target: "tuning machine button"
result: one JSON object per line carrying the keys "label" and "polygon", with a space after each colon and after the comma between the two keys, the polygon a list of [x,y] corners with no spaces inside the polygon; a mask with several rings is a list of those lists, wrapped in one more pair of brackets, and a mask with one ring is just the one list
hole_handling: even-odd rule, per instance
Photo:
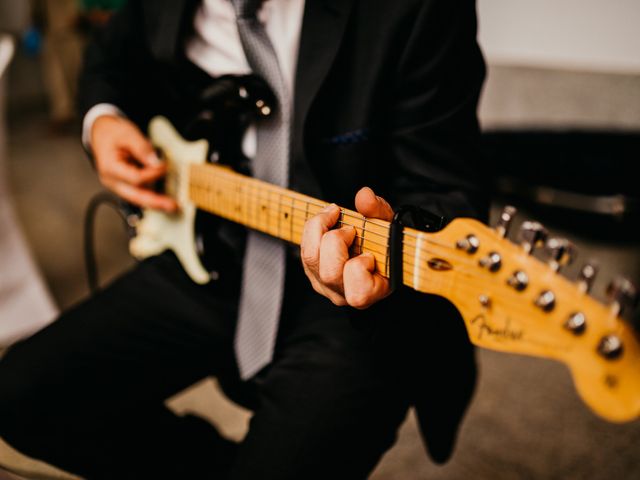
{"label": "tuning machine button", "polygon": [[509,285],[518,291],[522,291],[526,289],[529,283],[529,279],[527,274],[522,271],[515,271],[507,280],[508,285]]}
{"label": "tuning machine button", "polygon": [[586,329],[586,316],[581,312],[576,312],[571,314],[563,326],[572,333],[576,335],[582,334]]}
{"label": "tuning machine button", "polygon": [[626,308],[635,306],[638,298],[638,294],[636,286],[629,280],[623,277],[617,277],[608,285],[606,292],[607,296],[611,302],[611,307],[616,316],[623,314]]}
{"label": "tuning machine button", "polygon": [[568,240],[564,238],[552,237],[546,241],[544,250],[551,268],[557,272],[563,267],[572,263],[576,255],[576,251],[574,245]]}
{"label": "tuning machine button", "polygon": [[456,248],[463,250],[470,254],[476,253],[480,245],[479,239],[475,235],[471,234],[460,240],[458,240],[456,244]]}
{"label": "tuning machine button", "polygon": [[480,259],[479,262],[480,265],[485,268],[492,272],[497,272],[501,267],[502,263],[502,259],[500,254],[496,252],[490,252],[487,256]]}
{"label": "tuning machine button", "polygon": [[550,290],[544,290],[538,297],[535,301],[534,304],[547,313],[554,309],[556,302],[556,298],[554,293]]}
{"label": "tuning machine button", "polygon": [[597,349],[600,354],[607,359],[612,360],[620,357],[623,352],[623,347],[622,340],[616,335],[611,334],[603,337],[598,345]]}
{"label": "tuning machine button", "polygon": [[595,280],[598,270],[598,266],[593,262],[589,262],[584,265],[580,271],[577,281],[579,290],[584,293],[588,293],[591,289]]}
{"label": "tuning machine button", "polygon": [[496,226],[496,230],[498,234],[502,237],[506,237],[507,234],[514,217],[517,213],[517,209],[512,206],[508,205],[504,207],[501,213]]}
{"label": "tuning machine button", "polygon": [[526,253],[532,253],[535,248],[543,244],[547,237],[548,233],[545,227],[538,222],[532,221],[525,221],[521,226],[518,236],[519,243],[521,244]]}

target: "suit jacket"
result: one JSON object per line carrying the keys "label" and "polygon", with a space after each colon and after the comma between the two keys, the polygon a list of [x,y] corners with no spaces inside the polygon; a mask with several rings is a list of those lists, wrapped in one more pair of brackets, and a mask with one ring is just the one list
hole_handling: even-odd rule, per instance
{"label": "suit jacket", "polygon": [[[462,216],[486,219],[488,200],[483,188],[486,168],[476,150],[479,137],[476,108],[486,68],[476,41],[475,0],[306,0],[296,76],[290,186],[298,191],[352,208],[354,195],[361,186],[369,185],[393,205],[413,204],[449,218]],[[179,125],[197,110],[199,90],[211,79],[184,59],[184,40],[191,32],[197,0],[131,0],[87,51],[85,70],[81,80],[81,107],[85,111],[101,101],[116,104],[143,128],[154,114],[164,114]],[[406,377],[425,441],[433,460],[443,462],[450,456],[459,423],[471,397],[475,383],[474,352],[457,311],[443,299],[402,289],[365,312],[352,312],[372,326],[372,336],[386,359],[384,368],[393,368]]]}

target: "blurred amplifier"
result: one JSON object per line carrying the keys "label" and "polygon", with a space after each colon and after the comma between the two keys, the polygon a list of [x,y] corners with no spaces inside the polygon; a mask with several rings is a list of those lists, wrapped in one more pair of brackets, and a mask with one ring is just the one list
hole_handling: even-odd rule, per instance
{"label": "blurred amplifier", "polygon": [[562,131],[529,130],[496,130],[483,133],[483,147],[488,160],[492,163],[495,182],[495,193],[540,205],[590,214],[611,217],[620,221],[640,216],[640,178],[637,173],[637,165],[640,160],[640,132],[615,132],[580,130]]}

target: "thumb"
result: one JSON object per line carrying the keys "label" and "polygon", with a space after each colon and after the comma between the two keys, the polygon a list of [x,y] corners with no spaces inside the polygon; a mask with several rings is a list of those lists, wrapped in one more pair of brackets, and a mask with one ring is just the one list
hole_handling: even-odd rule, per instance
{"label": "thumb", "polygon": [[138,128],[131,124],[131,130],[126,137],[127,141],[126,147],[133,158],[145,166],[154,167],[158,167],[164,163],[159,159],[153,146],[149,140]]}
{"label": "thumb", "polygon": [[393,219],[394,212],[388,202],[381,197],[375,195],[372,189],[368,187],[364,187],[356,193],[355,204],[359,213],[369,218],[376,218],[389,221]]}

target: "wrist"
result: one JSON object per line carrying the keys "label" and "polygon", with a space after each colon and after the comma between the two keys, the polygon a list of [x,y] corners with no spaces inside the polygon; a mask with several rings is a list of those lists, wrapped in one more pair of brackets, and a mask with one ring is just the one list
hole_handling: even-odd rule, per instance
{"label": "wrist", "polygon": [[126,118],[126,116],[119,108],[112,104],[102,103],[94,106],[86,113],[83,120],[82,135],[82,143],[86,150],[91,153],[92,152],[93,138],[93,132],[96,121],[102,117],[107,117]]}

